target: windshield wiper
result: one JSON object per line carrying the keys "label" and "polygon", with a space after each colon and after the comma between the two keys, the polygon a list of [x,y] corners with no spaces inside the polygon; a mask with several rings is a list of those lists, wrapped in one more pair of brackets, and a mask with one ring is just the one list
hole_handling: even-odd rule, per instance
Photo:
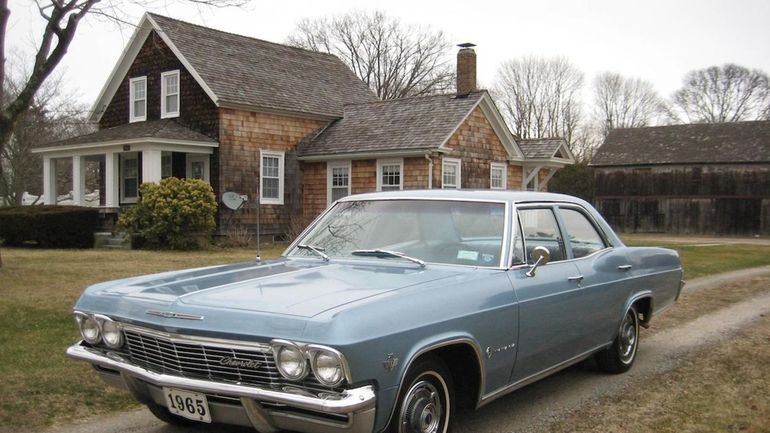
{"label": "windshield wiper", "polygon": [[380,249],[359,249],[351,252],[352,255],[373,257],[384,258],[392,257],[401,258],[410,261],[419,265],[422,267],[426,266],[425,262],[419,259],[408,256],[400,252]]}
{"label": "windshield wiper", "polygon": [[325,261],[329,261],[329,256],[323,252],[325,249],[321,247],[316,246],[307,244],[299,244],[295,247],[302,249],[309,250],[318,255]]}

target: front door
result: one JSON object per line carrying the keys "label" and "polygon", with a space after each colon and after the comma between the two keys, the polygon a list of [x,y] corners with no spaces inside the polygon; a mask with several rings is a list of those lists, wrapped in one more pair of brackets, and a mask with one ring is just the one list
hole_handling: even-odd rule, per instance
{"label": "front door", "polygon": [[575,325],[582,313],[580,307],[582,292],[579,279],[579,271],[573,262],[568,260],[567,251],[557,221],[553,206],[519,208],[518,215],[523,235],[527,264],[533,264],[532,252],[535,247],[542,246],[550,251],[550,263],[538,267],[534,276],[527,276],[528,267],[521,267],[511,271],[511,277],[519,304],[519,345],[516,362],[510,382],[519,382],[550,368],[579,354],[579,346],[580,334]]}

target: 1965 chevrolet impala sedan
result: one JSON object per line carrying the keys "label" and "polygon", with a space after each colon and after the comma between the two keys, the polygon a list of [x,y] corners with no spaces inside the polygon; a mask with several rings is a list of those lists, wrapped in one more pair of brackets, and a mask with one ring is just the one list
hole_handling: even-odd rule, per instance
{"label": "1965 chevrolet impala sedan", "polygon": [[574,197],[546,193],[433,190],[365,194],[343,198],[331,206],[294,241],[279,259],[156,274],[98,284],[87,288],[73,309],[83,340],[67,349],[71,357],[91,363],[98,374],[110,384],[127,389],[157,417],[172,424],[217,422],[250,426],[263,433],[283,429],[304,432],[447,432],[457,408],[477,408],[507,393],[594,355],[600,369],[614,374],[629,370],[636,357],[640,328],[676,301],[682,286],[682,270],[677,252],[660,248],[626,247],[592,206]]}

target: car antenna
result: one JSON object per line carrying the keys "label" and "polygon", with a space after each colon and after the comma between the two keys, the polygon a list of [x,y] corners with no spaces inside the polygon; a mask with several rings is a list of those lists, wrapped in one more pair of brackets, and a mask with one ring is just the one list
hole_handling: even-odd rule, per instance
{"label": "car antenna", "polygon": [[260,223],[261,205],[260,207],[261,202],[260,197],[256,197],[257,213],[257,219],[256,230],[257,234],[256,235],[257,239],[256,252],[256,256],[255,260],[257,263],[261,262],[260,249]]}

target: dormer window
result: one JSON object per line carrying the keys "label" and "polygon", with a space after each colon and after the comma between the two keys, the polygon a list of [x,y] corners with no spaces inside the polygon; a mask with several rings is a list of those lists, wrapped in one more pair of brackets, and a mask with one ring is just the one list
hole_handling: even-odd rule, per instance
{"label": "dormer window", "polygon": [[172,71],[161,73],[161,118],[179,117],[179,96],[179,70]]}
{"label": "dormer window", "polygon": [[146,76],[130,79],[130,122],[146,121],[147,112],[146,108],[147,92],[147,83]]}

